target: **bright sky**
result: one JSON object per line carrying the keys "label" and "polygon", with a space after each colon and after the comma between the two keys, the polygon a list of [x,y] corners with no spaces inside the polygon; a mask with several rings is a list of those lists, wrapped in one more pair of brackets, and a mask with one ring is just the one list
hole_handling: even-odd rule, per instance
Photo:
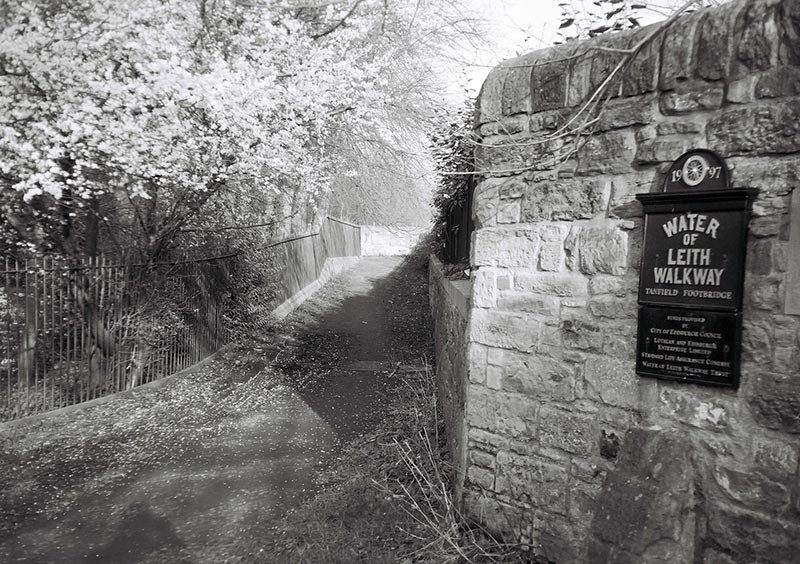
{"label": "bright sky", "polygon": [[[466,81],[473,94],[477,93],[489,71],[501,61],[538,49],[551,46],[558,38],[557,33],[561,18],[561,11],[557,3],[565,0],[467,0],[489,23],[491,28],[489,37],[493,39],[495,46],[479,48],[464,56],[471,58],[467,64]],[[651,12],[640,15],[642,26],[662,19],[686,0],[650,0],[648,4]],[[575,7],[592,4],[587,0],[572,0]],[[721,3],[726,0],[712,0],[711,3]]]}
{"label": "bright sky", "polygon": [[480,48],[475,50],[467,67],[467,78],[470,89],[477,93],[488,72],[501,61],[525,53],[552,45],[555,40],[560,17],[559,0],[470,0],[480,14],[488,20],[490,27],[490,36],[496,44],[489,48]]}

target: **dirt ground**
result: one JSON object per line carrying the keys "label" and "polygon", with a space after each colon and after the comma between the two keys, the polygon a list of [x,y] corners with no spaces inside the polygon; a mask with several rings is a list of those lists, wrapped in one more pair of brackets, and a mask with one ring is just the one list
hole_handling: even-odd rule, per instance
{"label": "dirt ground", "polygon": [[415,395],[426,383],[424,366],[432,351],[425,259],[388,257],[362,260],[355,268],[335,278],[294,314],[270,330],[239,339],[198,371],[91,406],[0,426],[0,562],[411,562],[414,522],[382,484],[396,471],[397,461],[391,459],[391,443],[414,423]]}

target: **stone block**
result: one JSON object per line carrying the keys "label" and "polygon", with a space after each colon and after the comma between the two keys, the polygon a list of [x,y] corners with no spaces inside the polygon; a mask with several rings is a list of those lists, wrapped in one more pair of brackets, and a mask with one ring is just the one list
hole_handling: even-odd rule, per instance
{"label": "stone block", "polygon": [[788,347],[776,346],[774,354],[773,370],[787,374],[797,371],[798,367],[800,367],[800,348],[796,347]]}
{"label": "stone block", "polygon": [[495,452],[499,449],[504,449],[508,447],[509,440],[508,437],[481,429],[472,427],[468,431],[468,439],[473,445],[480,445],[485,450]]}
{"label": "stone block", "polygon": [[607,206],[610,189],[610,183],[602,180],[589,180],[565,179],[563,180],[537,183],[530,187],[523,200],[521,215],[521,221],[526,222],[557,221],[562,220],[589,219],[603,212]]}
{"label": "stone block", "polygon": [[515,176],[507,178],[499,179],[499,183],[497,184],[500,200],[515,199],[521,198],[528,188],[528,184],[523,176]]}
{"label": "stone block", "polygon": [[537,511],[534,518],[534,527],[537,533],[536,539],[539,545],[535,551],[537,558],[536,562],[576,563],[581,562],[586,562],[586,552],[587,536],[585,524],[576,523],[563,516],[545,511]]}
{"label": "stone block", "polygon": [[522,267],[531,268],[536,264],[535,260],[537,255],[540,243],[538,234],[534,230],[526,229],[492,228],[478,229],[474,234],[471,263],[473,267],[488,266],[511,267]]}
{"label": "stone block", "polygon": [[794,435],[800,434],[800,380],[795,373],[785,375],[774,373],[761,373],[756,378],[749,395],[748,400],[754,419],[766,428]]}
{"label": "stone block", "polygon": [[758,510],[770,514],[779,514],[789,506],[790,498],[790,492],[785,486],[769,479],[757,472],[751,471],[739,471],[717,465],[713,470],[713,477],[718,487],[734,501],[738,502],[751,509]]}
{"label": "stone block", "polygon": [[472,210],[473,218],[476,230],[486,227],[492,227],[496,225],[497,208],[499,203],[497,183],[489,180],[480,183],[476,186],[473,192],[473,206]]}
{"label": "stone block", "polygon": [[785,315],[787,316],[772,316],[772,322],[774,329],[774,342],[776,346],[787,347],[795,347],[800,346],[800,320],[794,316]]}
{"label": "stone block", "polygon": [[603,353],[611,357],[622,359],[633,359],[633,356],[635,348],[635,339],[632,337],[625,337],[617,335],[605,335],[602,349]]}
{"label": "stone block", "polygon": [[639,378],[634,371],[635,365],[628,359],[620,359],[603,356],[588,356],[586,363],[584,373],[585,388],[584,397],[603,404],[625,408],[636,409],[640,408]]}
{"label": "stone block", "polygon": [[523,437],[528,438],[536,435],[536,404],[529,399],[522,396],[500,392],[480,386],[471,385],[468,392],[467,413],[467,421],[470,427],[474,427],[507,437],[514,438]]}
{"label": "stone block", "polygon": [[706,15],[702,20],[699,26],[697,44],[696,73],[700,78],[711,81],[718,81],[727,76],[730,57],[731,32],[735,21],[735,13],[728,4],[724,9],[719,9]]}
{"label": "stone block", "polygon": [[721,432],[725,432],[729,430],[733,420],[737,419],[738,414],[730,401],[712,394],[698,390],[687,390],[676,385],[664,383],[659,395],[659,405],[655,407],[666,417],[674,421],[700,429]]}
{"label": "stone block", "polygon": [[647,125],[652,123],[658,111],[657,97],[651,94],[629,98],[618,98],[607,101],[603,106],[598,116],[598,121],[595,127],[595,131],[606,131],[640,125]]}
{"label": "stone block", "polygon": [[698,145],[697,136],[691,137],[669,138],[657,138],[650,140],[644,141],[638,144],[635,156],[636,164],[670,163],[691,148]]}
{"label": "stone block", "polygon": [[500,292],[509,291],[513,286],[513,281],[512,274],[508,273],[506,274],[498,275],[497,280],[497,287]]}
{"label": "stone block", "polygon": [[660,107],[662,112],[666,115],[672,115],[685,114],[697,111],[715,110],[721,107],[725,93],[723,86],[715,85],[710,85],[698,88],[682,92],[676,91],[671,91],[663,93],[660,98]]}
{"label": "stone block", "polygon": [[467,348],[467,356],[469,380],[474,383],[481,383],[485,382],[485,378],[487,362],[487,347],[476,343],[471,343]]}
{"label": "stone block", "polygon": [[591,299],[587,305],[589,312],[596,317],[600,318],[617,319],[632,319],[636,318],[638,311],[636,302],[632,299],[622,299],[615,296],[598,296]]}
{"label": "stone block", "polygon": [[800,68],[796,67],[782,66],[767,70],[759,76],[758,80],[755,87],[755,96],[758,98],[774,98],[800,95]]}
{"label": "stone block", "polygon": [[625,54],[617,51],[609,51],[604,49],[627,48],[627,40],[621,43],[619,38],[609,35],[601,35],[593,41],[593,46],[601,48],[593,52],[590,74],[590,83],[592,90],[598,89],[605,83],[602,97],[606,98],[620,96],[622,87],[622,71],[618,72],[609,79],[612,73],[619,63],[625,58]]}
{"label": "stone block", "polygon": [[784,0],[779,9],[778,33],[780,42],[778,46],[778,62],[782,64],[800,66],[800,6],[796,1],[790,0]]}
{"label": "stone block", "polygon": [[800,528],[796,524],[753,512],[738,510],[728,506],[713,503],[708,505],[707,536],[713,539],[716,546],[735,556],[737,563],[782,564],[795,562],[800,549]]}
{"label": "stone block", "polygon": [[569,83],[567,93],[567,106],[578,106],[584,103],[588,98],[593,90],[591,82],[591,74],[593,58],[592,52],[584,46],[579,46],[580,52],[572,53],[572,60],[570,60],[567,74]]}
{"label": "stone block", "polygon": [[527,114],[531,113],[531,69],[535,62],[536,55],[528,55],[513,59],[505,63],[509,68],[504,81],[502,93],[502,110],[504,115]]}
{"label": "stone block", "polygon": [[542,446],[558,449],[576,455],[588,457],[595,454],[598,434],[597,421],[593,416],[583,415],[579,413],[546,407],[541,407],[539,418],[539,441]]}
{"label": "stone block", "polygon": [[733,35],[734,39],[734,55],[731,67],[731,75],[735,78],[770,68],[774,58],[773,51],[778,45],[777,28],[774,15],[775,8],[766,2],[754,2],[742,9],[738,15]]}
{"label": "stone block", "polygon": [[747,75],[737,79],[728,81],[727,86],[727,90],[725,96],[725,101],[735,104],[745,104],[751,102],[755,99],[755,90],[758,79],[758,75]]}
{"label": "stone block", "polygon": [[486,309],[473,309],[469,327],[470,340],[482,344],[494,347],[524,351],[529,351],[534,349],[538,340],[542,323],[530,315]]}
{"label": "stone block", "polygon": [[493,269],[484,267],[473,271],[472,300],[473,306],[479,308],[490,308],[495,307],[497,301],[498,293],[496,282],[497,271]]}
{"label": "stone block", "polygon": [[486,385],[489,389],[496,390],[500,390],[503,386],[503,369],[500,367],[489,365],[486,370]]}
{"label": "stone block", "polygon": [[604,274],[623,275],[627,269],[628,249],[628,236],[626,232],[619,229],[618,223],[609,221],[601,224],[591,224],[572,229],[565,243],[565,248],[567,255],[567,266],[586,275]]}
{"label": "stone block", "polygon": [[761,103],[723,110],[712,117],[707,124],[707,135],[709,147],[718,152],[723,156],[729,156],[749,154],[788,153],[800,151],[800,98],[790,98],[768,103]]}
{"label": "stone block", "polygon": [[751,361],[756,365],[762,367],[769,366],[773,355],[773,341],[772,334],[773,328],[767,320],[759,321],[754,320],[744,326],[742,337],[742,346],[743,356],[745,360]]}
{"label": "stone block", "polygon": [[563,108],[552,110],[538,112],[529,117],[529,129],[531,132],[544,131],[553,131],[559,129],[569,118],[573,110],[569,108]]}
{"label": "stone block", "polygon": [[533,294],[526,292],[512,292],[503,292],[498,300],[497,307],[502,310],[530,313],[544,316],[557,317],[560,309],[560,301],[558,297],[538,294]]}
{"label": "stone block", "polygon": [[587,295],[588,291],[588,280],[580,275],[572,274],[541,272],[518,272],[515,277],[515,289],[523,291],[562,297],[573,296],[579,297]]}
{"label": "stone block", "polygon": [[495,454],[477,449],[472,449],[469,454],[469,459],[471,463],[477,466],[494,470],[495,466]]}
{"label": "stone block", "polygon": [[748,244],[748,252],[747,271],[759,275],[769,275],[772,271],[772,253],[773,239],[762,239],[753,241]]}
{"label": "stone block", "polygon": [[521,539],[530,538],[531,533],[527,524],[530,520],[526,514],[525,510],[518,507],[491,497],[484,492],[466,491],[464,498],[464,513],[467,518],[472,519],[486,527],[492,533],[503,538],[517,538]]}
{"label": "stone block", "polygon": [[767,276],[753,276],[752,281],[757,283],[749,296],[747,301],[753,308],[768,311],[779,311],[783,303],[781,287],[782,280]]}
{"label": "stone block", "polygon": [[599,274],[592,277],[589,283],[589,289],[591,296],[600,295],[611,294],[618,297],[622,297],[637,292],[638,288],[638,281],[632,278],[625,278],[617,276]]}
{"label": "stone block", "polygon": [[564,251],[564,241],[567,234],[567,230],[566,226],[560,225],[547,225],[541,227],[539,232],[541,241],[541,245],[539,255],[539,268],[544,271],[552,271],[557,272],[563,270],[565,254]]}
{"label": "stone block", "polygon": [[[656,84],[658,76],[658,72],[662,35],[659,34],[649,39],[623,71],[622,80],[622,96],[630,97],[652,92],[656,89]],[[631,32],[627,47],[632,48],[644,39],[651,31],[647,28],[640,28]]]}
{"label": "stone block", "polygon": [[618,218],[635,219],[643,217],[642,205],[635,198],[636,194],[657,191],[663,182],[655,171],[653,172],[613,177],[611,195],[609,202],[609,216]]}
{"label": "stone block", "polygon": [[540,112],[546,110],[559,109],[565,107],[567,96],[567,82],[569,78],[568,73],[564,72],[564,63],[560,62],[550,63],[545,62],[534,66],[531,74],[532,94],[532,112]]}
{"label": "stone block", "polygon": [[527,131],[527,126],[528,120],[526,116],[509,116],[502,119],[481,125],[479,131],[481,137],[486,138],[491,136],[504,135],[513,135]]}
{"label": "stone block", "polygon": [[469,466],[467,473],[468,484],[489,491],[493,491],[495,483],[494,471],[476,466]]}
{"label": "stone block", "polygon": [[545,398],[569,402],[574,400],[574,389],[575,383],[574,370],[572,366],[559,360],[536,354],[525,354],[506,350],[503,365],[504,374],[503,385],[504,391],[519,393],[538,399]]}
{"label": "stone block", "polygon": [[479,123],[484,124],[498,122],[503,119],[502,104],[502,98],[503,86],[506,76],[510,71],[509,67],[499,66],[491,70],[483,84],[478,97],[478,109]]}
{"label": "stone block", "polygon": [[704,122],[698,119],[693,119],[690,121],[686,121],[677,119],[674,121],[670,121],[657,124],[656,128],[656,132],[658,136],[677,135],[682,135],[698,133],[705,131],[703,124]]}
{"label": "stone block", "polygon": [[505,142],[479,145],[475,150],[475,157],[476,169],[490,171],[495,177],[509,176],[528,171],[542,171],[554,168],[557,164],[556,153],[563,144],[562,140],[543,141],[535,139],[524,139],[516,140],[506,139]]}
{"label": "stone block", "polygon": [[519,223],[521,215],[521,206],[519,201],[511,200],[500,200],[497,213],[497,224],[508,224]]}
{"label": "stone block", "polygon": [[635,564],[642,562],[655,563],[694,562],[696,519],[694,476],[686,438],[663,432],[632,430],[627,433],[618,457],[616,468],[608,472],[601,491],[597,498],[590,528],[589,562],[599,562]]}
{"label": "stone block", "polygon": [[566,514],[567,482],[567,473],[563,466],[556,465],[551,462],[530,456],[524,456],[505,451],[499,451],[497,457],[497,469],[496,490],[498,494],[507,495],[513,499],[525,501],[538,509],[542,509],[562,515]]}
{"label": "stone block", "polygon": [[659,76],[659,88],[663,91],[675,89],[681,83],[686,80],[691,79],[695,71],[694,50],[698,27],[703,18],[702,13],[696,13],[691,15],[682,17],[679,25],[670,26],[665,32],[661,51],[661,66]]}
{"label": "stone block", "polygon": [[577,175],[605,174],[622,174],[631,172],[634,155],[636,147],[633,133],[628,131],[611,131],[595,134],[588,138],[578,151],[577,155],[578,161]]}
{"label": "stone block", "polygon": [[786,481],[787,477],[796,475],[798,471],[798,449],[796,445],[773,439],[757,436],[753,438],[752,454],[755,465],[763,474],[779,481]]}
{"label": "stone block", "polygon": [[591,321],[576,319],[566,319],[561,324],[561,335],[563,346],[569,349],[575,349],[586,352],[601,352],[603,346],[604,334],[600,326]]}

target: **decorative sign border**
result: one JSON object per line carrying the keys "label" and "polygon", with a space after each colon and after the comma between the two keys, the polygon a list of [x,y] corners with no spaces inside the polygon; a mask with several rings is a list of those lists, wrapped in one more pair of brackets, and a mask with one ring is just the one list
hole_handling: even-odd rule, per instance
{"label": "decorative sign border", "polygon": [[636,365],[638,375],[698,384],[738,388],[740,371],[742,310],[747,235],[750,207],[755,191],[747,189],[731,189],[727,164],[715,153],[705,149],[695,149],[687,152],[674,161],[667,173],[663,193],[639,194],[635,197],[642,203],[645,214],[644,241],[641,260]]}
{"label": "decorative sign border", "polygon": [[664,192],[681,192],[699,190],[724,190],[730,187],[730,177],[728,168],[724,160],[715,152],[705,149],[695,149],[685,153],[675,160],[667,173],[664,184]]}

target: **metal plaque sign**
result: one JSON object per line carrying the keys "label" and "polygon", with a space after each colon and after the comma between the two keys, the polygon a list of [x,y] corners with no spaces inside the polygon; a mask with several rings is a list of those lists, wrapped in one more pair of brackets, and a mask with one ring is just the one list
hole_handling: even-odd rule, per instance
{"label": "metal plaque sign", "polygon": [[646,216],[645,229],[646,252],[643,256],[640,280],[640,303],[659,305],[692,305],[700,307],[736,309],[741,300],[744,250],[741,246],[741,236],[745,228],[745,219],[740,211],[679,211],[667,213],[651,213]]}
{"label": "metal plaque sign", "polygon": [[636,370],[640,375],[660,377],[697,383],[720,385],[737,385],[739,377],[739,356],[740,349],[737,345],[738,334],[741,326],[741,314],[735,313],[644,306],[640,308],[637,363]]}
{"label": "metal plaque sign", "polygon": [[639,290],[639,317],[636,370],[639,375],[694,383],[738,387],[739,363],[741,344],[741,315],[749,206],[754,193],[750,190],[729,188],[728,168],[720,157],[708,150],[692,150],[678,158],[668,172],[663,193],[636,195],[644,207],[645,219]]}

